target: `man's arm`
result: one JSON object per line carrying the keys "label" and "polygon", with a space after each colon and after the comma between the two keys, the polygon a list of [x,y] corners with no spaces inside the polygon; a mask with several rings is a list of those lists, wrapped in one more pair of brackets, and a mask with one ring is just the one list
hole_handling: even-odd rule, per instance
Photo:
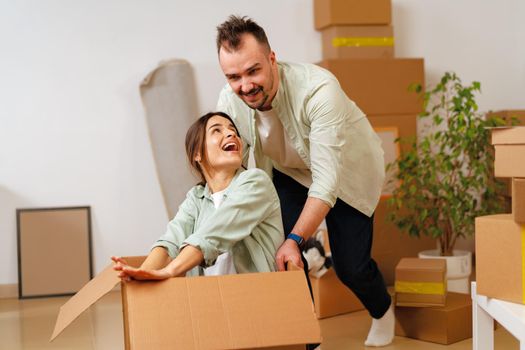
{"label": "man's arm", "polygon": [[[303,237],[305,241],[315,232],[331,208],[327,203],[320,199],[313,197],[308,197],[304,207],[298,220],[294,226],[292,232]],[[298,266],[302,268],[301,252],[296,242],[288,238],[280,247],[276,254],[276,260],[278,271],[284,271],[286,262],[291,261]]]}

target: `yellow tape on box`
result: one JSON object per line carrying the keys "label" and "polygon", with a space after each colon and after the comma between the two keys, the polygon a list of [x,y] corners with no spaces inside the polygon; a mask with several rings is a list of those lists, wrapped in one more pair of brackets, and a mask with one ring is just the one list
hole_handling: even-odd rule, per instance
{"label": "yellow tape on box", "polygon": [[395,281],[395,289],[396,293],[426,294],[440,295],[444,295],[446,291],[446,283],[432,282],[417,282]]}
{"label": "yellow tape on box", "polygon": [[394,37],[337,37],[332,39],[332,43],[333,47],[360,47],[381,46],[394,46]]}

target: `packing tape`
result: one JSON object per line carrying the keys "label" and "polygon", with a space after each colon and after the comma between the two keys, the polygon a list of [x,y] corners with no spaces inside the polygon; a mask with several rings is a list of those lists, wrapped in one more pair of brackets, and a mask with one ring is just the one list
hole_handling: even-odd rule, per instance
{"label": "packing tape", "polygon": [[395,281],[395,291],[399,293],[424,294],[444,295],[446,290],[446,284],[437,282],[413,282],[399,281]]}
{"label": "packing tape", "polygon": [[522,268],[522,301],[524,305],[525,303],[525,225],[521,225],[521,244]]}
{"label": "packing tape", "polygon": [[394,46],[394,37],[336,37],[332,39],[332,47],[360,47],[381,46]]}

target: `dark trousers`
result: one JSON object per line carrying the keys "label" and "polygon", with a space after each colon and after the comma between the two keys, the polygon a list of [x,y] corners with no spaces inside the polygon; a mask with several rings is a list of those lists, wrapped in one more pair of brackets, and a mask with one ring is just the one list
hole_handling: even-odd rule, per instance
{"label": "dark trousers", "polygon": [[[332,256],[333,266],[338,277],[347,287],[351,289],[363,304],[373,318],[381,318],[388,309],[391,303],[391,298],[386,289],[385,283],[376,263],[370,256],[373,236],[373,217],[369,217],[355,209],[338,198],[335,205],[326,217],[329,240]],[[274,169],[273,174],[273,181],[279,196],[285,234],[290,233],[301,213],[308,196],[308,189],[297,182],[290,177]]]}

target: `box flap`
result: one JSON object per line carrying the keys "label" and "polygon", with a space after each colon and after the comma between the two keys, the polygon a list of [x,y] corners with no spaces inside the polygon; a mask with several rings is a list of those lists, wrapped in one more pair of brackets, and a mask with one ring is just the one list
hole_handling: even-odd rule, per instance
{"label": "box flap", "polygon": [[107,267],[98,275],[90,281],[78,292],[61,307],[56,321],[55,328],[50,341],[54,339],[70,324],[82,313],[103,296],[112,290],[120,281],[116,271],[112,270],[112,265]]}
{"label": "box flap", "polygon": [[525,144],[525,127],[497,127],[492,129],[492,145],[505,144]]}
{"label": "box flap", "polygon": [[129,348],[134,349],[170,348],[185,349],[241,349],[312,343],[317,343],[321,341],[320,327],[316,318],[303,271],[281,272],[181,278],[174,278],[158,282],[131,282],[123,285],[123,292],[127,330],[129,337]]}

